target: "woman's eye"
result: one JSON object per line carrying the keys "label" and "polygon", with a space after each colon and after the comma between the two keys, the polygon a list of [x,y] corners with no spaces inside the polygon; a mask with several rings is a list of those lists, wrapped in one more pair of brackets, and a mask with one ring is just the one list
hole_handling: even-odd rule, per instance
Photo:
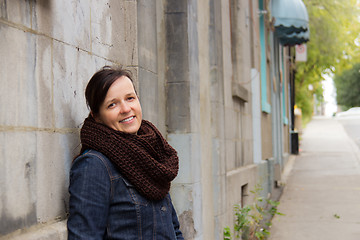
{"label": "woman's eye", "polygon": [[135,97],[128,97],[129,102],[130,101],[135,99]]}
{"label": "woman's eye", "polygon": [[115,106],[115,103],[112,103],[108,105],[108,108],[111,108]]}

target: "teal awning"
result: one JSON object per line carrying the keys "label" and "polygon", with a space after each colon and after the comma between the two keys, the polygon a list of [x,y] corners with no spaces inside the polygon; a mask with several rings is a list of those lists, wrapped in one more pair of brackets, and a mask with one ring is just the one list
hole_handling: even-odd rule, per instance
{"label": "teal awning", "polygon": [[281,44],[285,46],[290,46],[297,45],[305,43],[309,41],[309,30],[305,31],[307,32],[294,33],[290,34],[285,34],[279,37],[280,43]]}
{"label": "teal awning", "polygon": [[309,20],[307,10],[302,0],[272,0],[271,5],[271,13],[275,20],[274,24],[276,36],[280,39],[280,43],[283,45],[291,45],[300,44],[309,41]]}

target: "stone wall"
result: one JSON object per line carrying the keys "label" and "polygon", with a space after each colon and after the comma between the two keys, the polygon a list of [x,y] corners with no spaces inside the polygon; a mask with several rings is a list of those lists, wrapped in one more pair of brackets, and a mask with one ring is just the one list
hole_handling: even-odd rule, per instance
{"label": "stone wall", "polygon": [[0,4],[0,60],[1,64],[0,113],[0,158],[1,164],[0,187],[0,235],[5,235],[19,229],[24,229],[35,225],[39,228],[66,218],[68,203],[68,174],[72,159],[79,151],[79,128],[88,113],[84,97],[84,89],[88,80],[94,72],[104,65],[123,65],[131,68],[136,76],[141,68],[139,76],[143,74],[143,69],[151,68],[142,60],[140,69],[138,62],[138,53],[144,59],[142,49],[138,50],[137,17],[137,3],[133,1],[41,1],[2,0]]}
{"label": "stone wall", "polygon": [[[91,75],[104,65],[122,65],[132,70],[138,89],[144,117],[155,124],[179,153],[180,163],[179,175],[172,184],[171,195],[180,220],[182,230],[186,239],[222,239],[223,227],[232,224],[234,203],[251,203],[248,193],[260,182],[264,187],[264,196],[271,192],[273,187],[273,175],[271,114],[260,112],[260,52],[258,30],[259,23],[257,1],[173,0],[148,1],[144,0],[71,1],[49,0],[0,0],[0,103],[0,176],[0,236],[8,234],[4,239],[66,239],[66,217],[68,206],[68,175],[72,159],[80,150],[79,129],[88,112],[85,104],[84,89]],[[284,143],[285,152],[288,145]]]}

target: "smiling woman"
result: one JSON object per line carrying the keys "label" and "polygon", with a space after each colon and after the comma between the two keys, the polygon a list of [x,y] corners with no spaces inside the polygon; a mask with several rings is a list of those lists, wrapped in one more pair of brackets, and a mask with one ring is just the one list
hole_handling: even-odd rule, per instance
{"label": "smiling woman", "polygon": [[142,119],[142,112],[139,100],[134,88],[131,78],[124,76],[120,77],[112,84],[107,93],[104,101],[101,105],[99,111],[96,115],[92,114],[96,121],[104,124],[116,130],[132,134],[136,134],[141,125]]}
{"label": "smiling woman", "polygon": [[183,239],[179,226],[178,219],[169,194],[170,184],[177,174],[179,165],[177,153],[167,142],[153,124],[148,121],[142,119],[142,112],[140,103],[129,71],[105,67],[91,77],[85,92],[87,103],[90,109],[90,114],[85,120],[81,132],[81,138],[82,148],[79,156],[75,159],[71,168],[69,191],[70,195],[68,227],[68,239],[151,239]]}

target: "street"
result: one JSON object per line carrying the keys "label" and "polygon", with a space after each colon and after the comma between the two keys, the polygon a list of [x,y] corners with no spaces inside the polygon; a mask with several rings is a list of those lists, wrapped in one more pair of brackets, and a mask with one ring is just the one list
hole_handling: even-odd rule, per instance
{"label": "street", "polygon": [[355,117],[340,118],[336,118],[338,122],[340,122],[345,129],[348,135],[352,138],[359,148],[360,148],[360,116],[353,116]]}
{"label": "street", "polygon": [[305,129],[301,137],[300,153],[295,159],[292,170],[289,175],[282,195],[280,199],[279,211],[286,216],[275,216],[272,222],[270,240],[338,240],[342,239],[351,240],[360,239],[360,161],[359,141],[360,131],[359,120],[349,118],[340,120],[336,118],[314,117]]}

